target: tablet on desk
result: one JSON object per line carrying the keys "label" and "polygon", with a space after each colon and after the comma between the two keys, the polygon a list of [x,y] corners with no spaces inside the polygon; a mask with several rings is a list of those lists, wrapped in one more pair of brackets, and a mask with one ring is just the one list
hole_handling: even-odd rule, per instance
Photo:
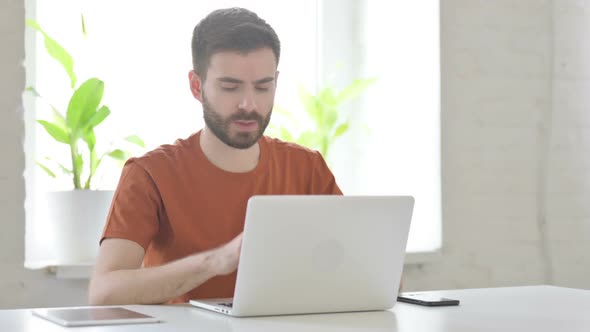
{"label": "tablet on desk", "polygon": [[83,307],[81,308],[38,309],[32,310],[33,314],[63,326],[81,326],[104,325],[133,324],[150,323],[156,323],[160,321],[157,318],[120,307]]}

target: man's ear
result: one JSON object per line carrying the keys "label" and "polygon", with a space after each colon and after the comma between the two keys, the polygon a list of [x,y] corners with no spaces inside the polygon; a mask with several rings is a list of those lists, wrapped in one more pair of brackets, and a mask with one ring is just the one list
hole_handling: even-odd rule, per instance
{"label": "man's ear", "polygon": [[202,89],[203,81],[199,75],[192,70],[190,70],[188,76],[189,80],[189,84],[191,92],[196,99],[202,102]]}
{"label": "man's ear", "polygon": [[275,85],[275,89],[276,87],[278,82],[278,78],[280,73],[279,71],[276,71],[275,76],[275,83],[274,81]]}

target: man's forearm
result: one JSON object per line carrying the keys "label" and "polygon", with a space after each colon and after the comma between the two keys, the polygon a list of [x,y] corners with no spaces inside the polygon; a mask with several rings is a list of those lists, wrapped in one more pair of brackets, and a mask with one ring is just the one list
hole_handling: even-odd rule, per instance
{"label": "man's forearm", "polygon": [[217,274],[216,270],[215,251],[209,251],[194,255],[157,267],[111,271],[94,277],[91,286],[89,300],[91,305],[138,304],[159,304],[182,295],[197,287]]}

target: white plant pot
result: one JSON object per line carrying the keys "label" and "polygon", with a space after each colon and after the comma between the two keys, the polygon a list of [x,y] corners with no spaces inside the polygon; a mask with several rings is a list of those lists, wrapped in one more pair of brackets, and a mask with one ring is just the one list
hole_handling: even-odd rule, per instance
{"label": "white plant pot", "polygon": [[47,202],[48,220],[52,223],[54,250],[56,264],[62,265],[89,264],[93,263],[98,254],[99,242],[114,193],[113,191],[85,190],[74,190],[70,191],[52,192],[47,193]]}

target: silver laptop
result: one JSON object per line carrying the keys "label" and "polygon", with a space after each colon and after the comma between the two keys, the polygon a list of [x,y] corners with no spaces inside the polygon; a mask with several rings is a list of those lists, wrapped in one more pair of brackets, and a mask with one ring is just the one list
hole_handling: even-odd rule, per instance
{"label": "silver laptop", "polygon": [[296,314],[385,310],[394,307],[398,293],[414,201],[410,196],[320,196],[308,195],[294,196],[282,195],[278,196],[254,196],[248,201],[241,253],[235,289],[234,298],[191,300],[192,305],[232,316],[256,316]]}

